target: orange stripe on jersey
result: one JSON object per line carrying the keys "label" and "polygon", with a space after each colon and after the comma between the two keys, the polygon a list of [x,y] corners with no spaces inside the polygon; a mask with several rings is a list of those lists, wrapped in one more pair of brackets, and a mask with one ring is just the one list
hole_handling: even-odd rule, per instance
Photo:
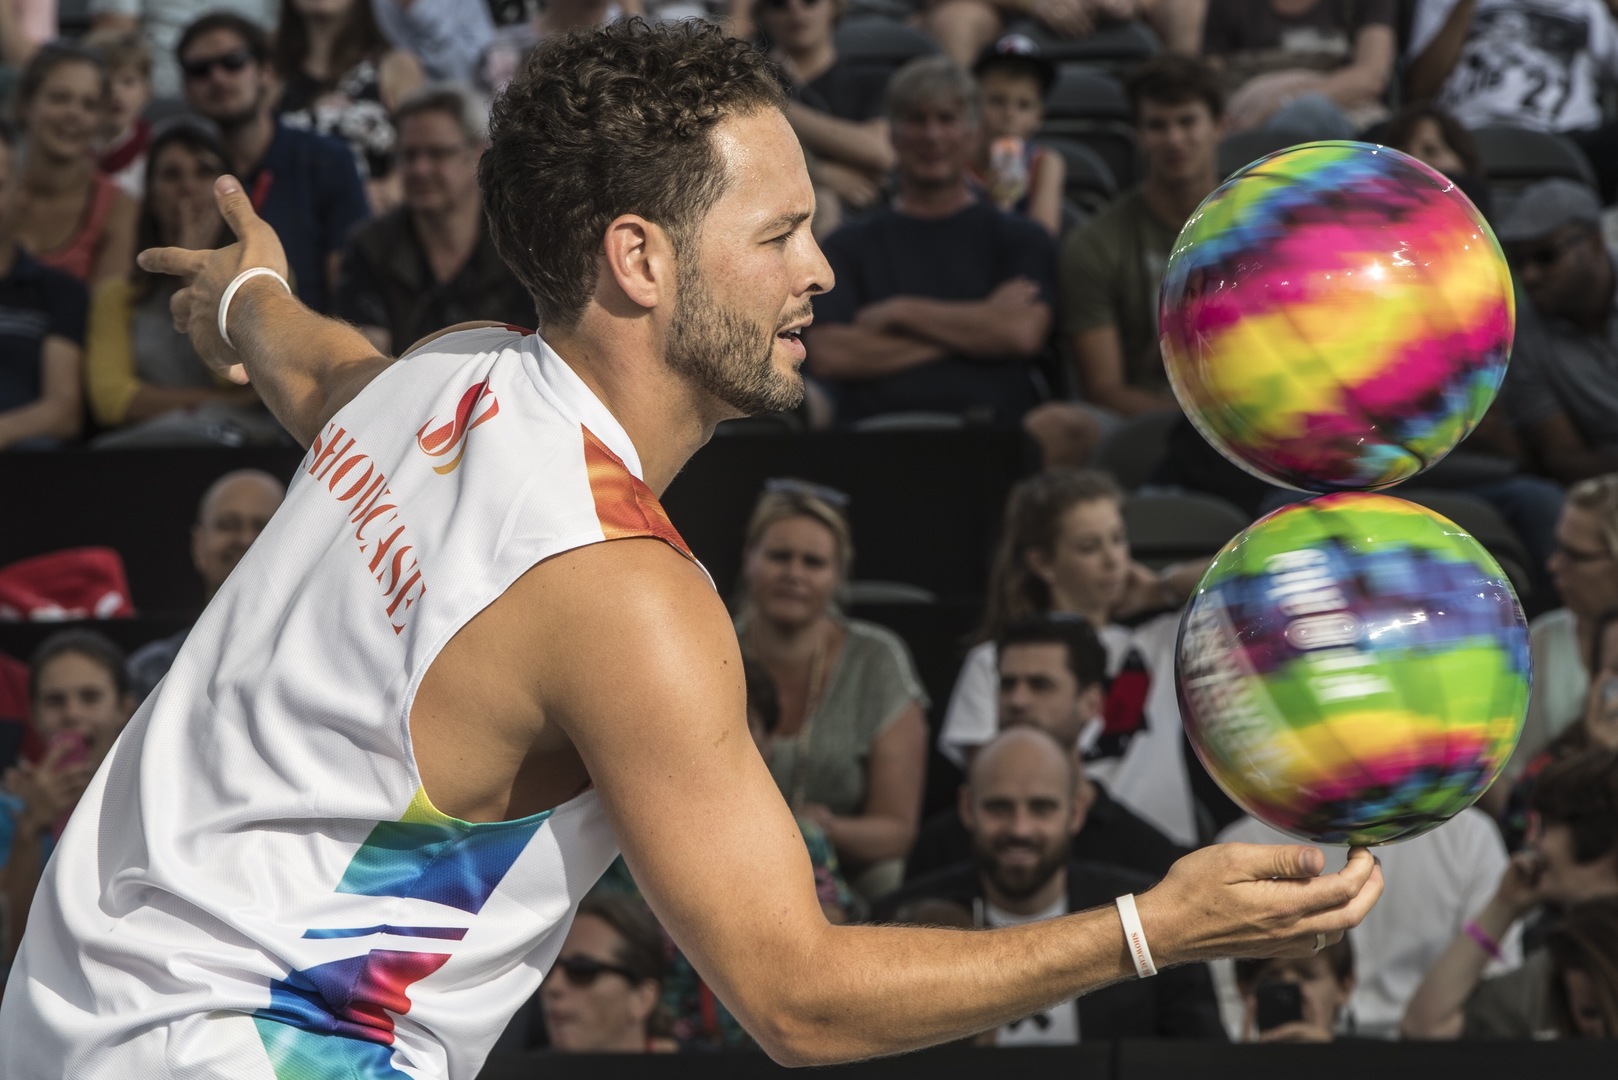
{"label": "orange stripe on jersey", "polygon": [[672,524],[654,493],[638,478],[632,474],[617,455],[586,427],[581,425],[587,474],[599,522],[606,540],[634,537],[654,537],[665,541],[688,558],[695,560],[686,543]]}

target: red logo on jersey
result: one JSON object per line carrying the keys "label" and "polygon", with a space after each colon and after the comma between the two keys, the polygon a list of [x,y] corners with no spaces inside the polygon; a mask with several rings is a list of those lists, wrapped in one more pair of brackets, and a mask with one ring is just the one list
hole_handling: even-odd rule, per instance
{"label": "red logo on jersey", "polygon": [[470,431],[499,413],[498,400],[489,388],[488,379],[465,390],[457,406],[453,420],[435,428],[436,415],[428,420],[417,433],[418,448],[430,457],[437,458],[454,453],[453,458],[446,463],[433,466],[435,472],[446,475],[457,468],[463,456]]}

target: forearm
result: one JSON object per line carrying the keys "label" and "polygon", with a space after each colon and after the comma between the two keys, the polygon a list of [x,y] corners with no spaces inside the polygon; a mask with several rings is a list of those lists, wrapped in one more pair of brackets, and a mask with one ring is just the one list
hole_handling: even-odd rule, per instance
{"label": "forearm", "polygon": [[246,280],[229,306],[229,330],[238,354],[260,399],[301,446],[307,447],[332,416],[389,364],[359,331],[345,323],[318,315],[288,294],[276,282],[260,277]]}
{"label": "forearm", "polygon": [[869,864],[906,855],[916,838],[917,822],[912,818],[871,813],[857,816],[835,818],[827,830],[827,834],[843,861],[858,864]]}
{"label": "forearm", "polygon": [[1145,390],[1121,383],[1086,391],[1086,399],[1099,406],[1128,417],[1179,407],[1176,400],[1171,394]]}
{"label": "forearm", "polygon": [[831,379],[869,379],[897,373],[942,358],[946,352],[933,343],[913,338],[846,324],[812,328],[807,346],[810,369],[815,376]]}
{"label": "forearm", "polygon": [[884,173],[896,165],[891,141],[876,128],[834,117],[794,101],[788,104],[786,115],[804,147],[822,157],[870,172]]}
{"label": "forearm", "polygon": [[248,406],[257,400],[251,389],[221,390],[204,387],[165,387],[141,382],[123,412],[121,422],[127,424],[138,423],[177,409],[193,408],[212,403]]}
{"label": "forearm", "polygon": [[77,401],[43,398],[32,403],[0,414],[0,449],[8,448],[26,440],[36,438],[74,439],[80,432],[81,423]]}
{"label": "forearm", "polygon": [[1381,65],[1368,65],[1352,64],[1331,73],[1324,78],[1321,85],[1321,93],[1337,104],[1346,108],[1356,107],[1380,98],[1386,88],[1389,72]]}
{"label": "forearm", "polygon": [[1457,0],[1437,35],[1419,55],[1412,59],[1406,74],[1406,87],[1409,97],[1416,101],[1434,98],[1455,67],[1467,37],[1476,5],[1476,0]]}
{"label": "forearm", "polygon": [[[1401,1026],[1401,1035],[1413,1039],[1454,1039],[1459,1037],[1463,1029],[1465,1004],[1477,986],[1490,957],[1481,944],[1464,931],[1455,937],[1435,964],[1429,969],[1407,1007]],[[1516,919],[1516,914],[1495,898],[1480,912],[1475,921],[1478,927],[1496,942],[1502,940]]]}
{"label": "forearm", "polygon": [[1043,346],[1049,327],[1048,311],[1043,318],[1026,309],[987,302],[944,301],[921,297],[906,297],[893,304],[893,320],[896,328],[902,333],[932,342],[955,354],[982,359],[1026,359],[1035,356]]}
{"label": "forearm", "polygon": [[778,999],[769,1017],[762,1017],[766,1046],[780,1062],[803,1065],[833,1063],[902,1052],[956,1039],[967,1033],[988,1030],[1134,975],[1117,912],[1110,907],[1029,925],[986,931],[903,928],[872,926],[828,927],[782,966],[772,956]]}

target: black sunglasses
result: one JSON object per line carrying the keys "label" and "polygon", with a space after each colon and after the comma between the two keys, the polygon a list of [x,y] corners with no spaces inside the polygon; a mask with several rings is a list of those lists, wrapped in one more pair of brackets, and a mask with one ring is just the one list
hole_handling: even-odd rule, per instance
{"label": "black sunglasses", "polygon": [[836,509],[842,510],[847,508],[851,500],[849,495],[832,487],[800,479],[783,477],[766,479],[763,490],[768,493],[814,498],[826,503]]}
{"label": "black sunglasses", "polygon": [[208,76],[215,67],[221,68],[228,73],[239,73],[253,58],[246,49],[237,49],[217,56],[193,59],[182,63],[181,67],[186,79],[199,80]]}
{"label": "black sunglasses", "polygon": [[622,966],[609,964],[587,956],[577,956],[558,957],[552,970],[560,970],[570,985],[578,989],[585,989],[593,985],[602,974],[618,974],[633,984],[638,984],[643,980],[640,974]]}
{"label": "black sunglasses", "polygon": [[1517,266],[1530,264],[1543,268],[1551,267],[1570,249],[1585,240],[1588,234],[1582,231],[1566,237],[1557,242],[1540,245],[1531,249],[1519,249],[1508,253],[1508,262]]}

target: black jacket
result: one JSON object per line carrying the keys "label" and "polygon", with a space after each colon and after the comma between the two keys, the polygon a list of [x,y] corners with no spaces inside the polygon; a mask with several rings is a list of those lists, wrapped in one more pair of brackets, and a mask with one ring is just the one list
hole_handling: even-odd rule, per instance
{"label": "black jacket", "polygon": [[[1080,1038],[1085,1041],[1150,1038],[1186,1038],[1227,1041],[1211,979],[1206,965],[1198,963],[1160,969],[1157,976],[1114,984],[1078,998]],[[938,898],[977,913],[984,898],[982,880],[975,865],[968,861],[905,885],[875,905],[872,921],[890,921],[901,906],[913,900]],[[1156,880],[1125,868],[1073,859],[1067,867],[1068,912],[1076,912],[1111,905],[1118,895],[1143,892]]]}

